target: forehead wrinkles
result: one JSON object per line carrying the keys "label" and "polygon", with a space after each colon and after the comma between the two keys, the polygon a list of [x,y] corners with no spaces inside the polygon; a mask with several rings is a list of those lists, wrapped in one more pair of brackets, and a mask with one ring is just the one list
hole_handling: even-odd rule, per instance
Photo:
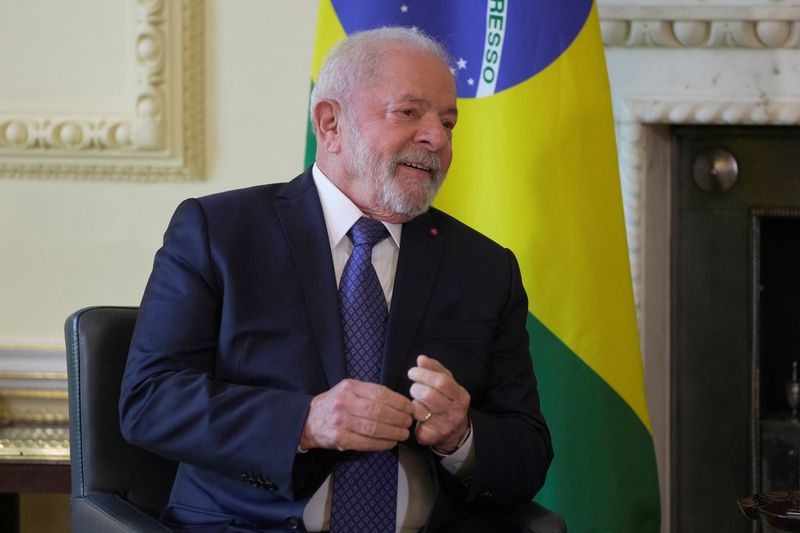
{"label": "forehead wrinkles", "polygon": [[[371,102],[380,105],[385,109],[389,106],[406,103],[416,104],[435,111],[441,115],[450,114],[458,115],[455,94],[455,83],[446,64],[436,55],[428,51],[406,46],[401,43],[384,43],[360,55],[357,67],[353,69],[349,90],[344,91],[341,98],[345,113],[350,118],[358,121],[359,111]],[[404,78],[398,78],[396,71],[416,62],[416,58],[425,58],[416,65],[421,69],[430,69],[432,64],[426,62],[432,60],[442,68],[438,73],[436,67],[430,72],[431,76],[444,75],[452,85],[453,101],[444,102],[436,98],[441,93],[426,95],[403,83]]]}
{"label": "forehead wrinkles", "polygon": [[[445,71],[449,73],[448,65],[432,52],[399,43],[385,43],[368,51],[361,57],[361,65],[356,70],[356,78],[359,83],[374,82],[384,78],[391,82],[391,76],[398,63],[403,64],[409,61],[413,62],[417,58],[431,59],[440,65]],[[423,68],[420,61],[419,68]]]}

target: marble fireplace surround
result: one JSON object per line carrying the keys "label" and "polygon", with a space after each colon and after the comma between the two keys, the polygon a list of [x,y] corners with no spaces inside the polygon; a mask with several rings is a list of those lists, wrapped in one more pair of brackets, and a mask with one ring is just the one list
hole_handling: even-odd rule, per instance
{"label": "marble fireplace surround", "polygon": [[649,408],[659,466],[663,518],[662,531],[670,531],[670,293],[671,138],[668,126],[682,124],[715,125],[800,125],[800,0],[690,0],[678,2],[666,0],[599,0],[599,11],[613,101],[627,233],[643,353]]}

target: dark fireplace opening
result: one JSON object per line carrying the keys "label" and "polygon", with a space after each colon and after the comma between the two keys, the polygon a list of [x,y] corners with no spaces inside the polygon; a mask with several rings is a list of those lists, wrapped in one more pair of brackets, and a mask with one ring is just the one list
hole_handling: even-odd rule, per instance
{"label": "dark fireplace opening", "polygon": [[683,126],[672,128],[673,156],[671,261],[672,281],[671,308],[671,524],[673,532],[751,533],[758,525],[742,515],[736,501],[757,492],[800,487],[800,469],[797,424],[793,422],[786,392],[794,360],[800,361],[800,133],[799,127]]}
{"label": "dark fireplace opening", "polygon": [[800,362],[800,212],[778,212],[758,216],[754,228],[754,250],[757,262],[758,318],[757,322],[759,343],[757,354],[758,373],[753,383],[758,397],[758,421],[760,432],[760,442],[756,449],[760,458],[760,488],[762,492],[800,488],[800,421],[797,416],[800,405],[800,382],[798,378]]}

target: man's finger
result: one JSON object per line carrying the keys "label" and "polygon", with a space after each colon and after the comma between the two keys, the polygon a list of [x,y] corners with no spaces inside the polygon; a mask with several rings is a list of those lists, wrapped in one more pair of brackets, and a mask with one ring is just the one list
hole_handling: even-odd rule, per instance
{"label": "man's finger", "polygon": [[406,441],[410,435],[409,429],[410,425],[402,427],[395,425],[385,423],[377,420],[354,417],[349,422],[350,430],[358,435],[372,439],[383,440],[390,440],[396,442]]}
{"label": "man's finger", "polygon": [[[450,416],[451,411],[465,411],[469,402],[460,399],[447,397],[438,390],[415,382],[410,388],[410,395],[414,400],[423,404],[435,415]],[[428,413],[422,413],[423,418]],[[415,410],[415,415],[419,412]]]}
{"label": "man's finger", "polygon": [[363,399],[370,400],[384,404],[396,410],[409,414],[413,412],[410,400],[404,396],[384,386],[379,384],[354,380],[347,380],[351,392],[356,396]]}
{"label": "man's finger", "polygon": [[451,375],[450,371],[439,361],[429,356],[423,354],[417,355],[417,365],[418,367],[439,372],[443,372],[449,375]]}
{"label": "man's finger", "polygon": [[[449,373],[446,374],[441,372],[419,367],[412,367],[407,374],[409,378],[414,384],[423,386],[434,390],[451,400],[456,400],[458,396],[460,387]],[[412,394],[413,398],[421,399],[416,396]]]}
{"label": "man's finger", "polygon": [[[366,420],[377,421],[389,425],[404,428],[410,427],[412,421],[412,417],[410,413],[398,410],[389,405],[374,400],[355,397],[351,400],[348,411],[351,416]],[[407,400],[410,406],[411,402]],[[414,407],[411,407],[412,412]]]}
{"label": "man's finger", "polygon": [[417,399],[412,402],[414,409],[413,418],[419,423],[423,423],[428,421],[433,414],[430,408],[423,402]]}

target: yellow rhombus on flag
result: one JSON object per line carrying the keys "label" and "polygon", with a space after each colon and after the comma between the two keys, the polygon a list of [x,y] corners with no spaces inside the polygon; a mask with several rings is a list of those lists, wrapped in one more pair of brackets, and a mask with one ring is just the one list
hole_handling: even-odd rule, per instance
{"label": "yellow rhombus on flag", "polygon": [[[459,121],[453,137],[454,162],[435,205],[511,249],[518,258],[530,303],[528,323],[530,345],[545,417],[552,433],[555,456],[546,484],[535,500],[563,515],[570,532],[657,533],[660,523],[658,484],[651,430],[647,412],[626,242],[610,98],[596,6],[592,0],[320,0],[312,84],[327,50],[338,40],[355,31],[389,25],[415,26],[444,42],[452,57],[459,97]],[[315,140],[309,132],[306,163],[313,162]]]}

